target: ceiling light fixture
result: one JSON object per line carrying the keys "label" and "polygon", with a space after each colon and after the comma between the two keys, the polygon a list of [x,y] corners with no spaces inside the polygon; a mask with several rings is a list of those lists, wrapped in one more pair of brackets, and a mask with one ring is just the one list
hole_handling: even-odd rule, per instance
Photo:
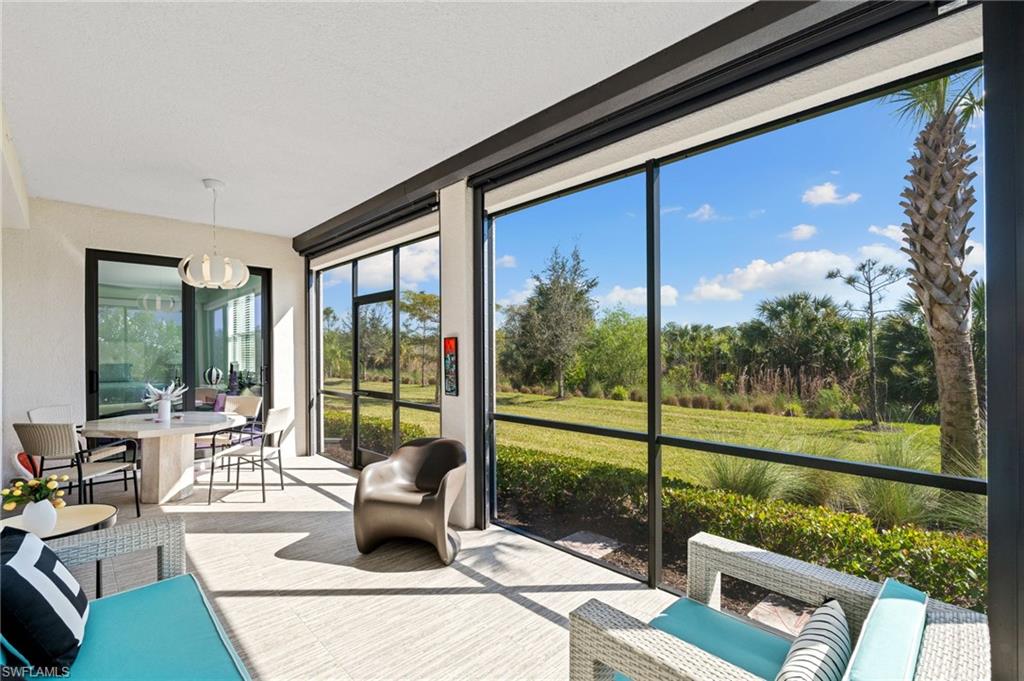
{"label": "ceiling light fixture", "polygon": [[236,289],[246,284],[250,275],[248,268],[240,259],[218,255],[216,240],[216,208],[218,193],[225,185],[222,181],[210,178],[202,179],[204,187],[213,192],[213,255],[204,254],[198,258],[191,254],[180,261],[178,267],[178,273],[184,283],[197,288],[228,289]]}

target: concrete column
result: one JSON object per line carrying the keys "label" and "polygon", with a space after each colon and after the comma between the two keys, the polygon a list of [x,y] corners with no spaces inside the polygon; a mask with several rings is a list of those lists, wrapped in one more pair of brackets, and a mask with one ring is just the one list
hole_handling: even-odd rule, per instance
{"label": "concrete column", "polygon": [[469,458],[465,487],[452,511],[451,522],[458,528],[474,527],[474,482],[476,474],[474,460],[473,348],[473,242],[472,193],[464,180],[441,189],[439,202],[441,287],[441,325],[442,337],[456,337],[458,341],[458,396],[441,395],[441,432],[443,437],[456,439],[465,444]]}

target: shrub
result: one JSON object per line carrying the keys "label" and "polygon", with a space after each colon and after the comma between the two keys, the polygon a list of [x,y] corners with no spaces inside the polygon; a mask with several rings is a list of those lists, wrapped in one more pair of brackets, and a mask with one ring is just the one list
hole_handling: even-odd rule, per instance
{"label": "shrub", "polygon": [[542,384],[537,384],[532,386],[531,390],[532,394],[539,395],[546,395],[547,393],[546,389]]}
{"label": "shrub", "polygon": [[[360,415],[360,446],[378,452],[389,452],[393,449],[391,420],[388,418]],[[323,413],[324,437],[332,439],[341,439],[351,444],[352,436],[352,424],[351,413],[343,410],[325,409]],[[418,424],[403,422],[400,425],[400,441],[404,442],[421,437],[425,437],[429,434]]]}
{"label": "shrub", "polygon": [[724,410],[726,407],[726,403],[725,399],[721,397],[716,395],[708,396],[708,408],[714,410]]}
{"label": "shrub", "polygon": [[629,396],[630,401],[639,402],[644,402],[646,399],[646,395],[644,391],[638,388],[630,389]]}
{"label": "shrub", "polygon": [[755,413],[764,414],[770,414],[774,413],[773,406],[771,400],[763,396],[759,396],[754,400],[752,408]]}
{"label": "shrub", "polygon": [[672,395],[662,397],[662,404],[669,406],[680,406],[680,401],[676,396]]}
{"label": "shrub", "polygon": [[800,482],[794,472],[788,467],[763,461],[719,455],[712,455],[706,458],[701,475],[701,480],[706,487],[726,490],[760,499],[788,497]]}
{"label": "shrub", "polygon": [[795,417],[804,417],[804,411],[800,402],[796,401],[791,401],[784,404],[782,412],[784,416]]}
{"label": "shrub", "polygon": [[716,382],[718,389],[725,393],[732,393],[736,391],[737,382],[735,375],[729,372],[723,372],[718,378]]}
{"label": "shrub", "polygon": [[600,381],[592,380],[587,383],[586,391],[586,396],[590,398],[601,399],[605,399],[605,393]]}
{"label": "shrub", "polygon": [[708,409],[710,406],[710,399],[707,395],[701,394],[698,394],[691,396],[690,400],[692,408],[703,409]]}
{"label": "shrub", "polygon": [[679,406],[689,408],[695,406],[690,396],[686,395],[681,395],[676,398]]}
{"label": "shrub", "polygon": [[[931,518],[938,498],[937,490],[928,487],[872,478],[859,478],[856,494],[859,507],[880,526],[889,527],[910,523],[921,523]],[[881,465],[913,469],[928,469],[930,461],[927,455],[915,446],[915,438],[904,434],[894,433],[881,435],[876,441],[873,461]]]}
{"label": "shrub", "polygon": [[[675,478],[666,478],[663,489],[664,544],[683,547],[691,535],[704,531],[875,581],[892,576],[929,593],[931,597],[984,612],[988,577],[987,542],[983,537],[924,529],[910,524],[879,530],[868,516],[776,499],[760,499],[726,490],[697,487]],[[613,465],[517,447],[498,445],[497,497],[525,509],[601,519],[621,518],[646,520],[646,473],[643,469]]]}
{"label": "shrub", "polygon": [[619,385],[614,387],[611,391],[608,396],[610,399],[618,401],[624,401],[629,398],[629,394],[624,386]]}
{"label": "shrub", "polygon": [[580,398],[584,397],[584,395],[583,391],[577,388],[577,389],[572,392],[574,393],[572,393],[574,397]]}
{"label": "shrub", "polygon": [[512,385],[507,383],[499,383],[497,387],[498,392],[507,393],[513,392],[514,390]]}
{"label": "shrub", "polygon": [[856,416],[858,411],[856,404],[839,386],[832,386],[818,391],[811,403],[809,412],[812,417],[821,418],[850,418]]}

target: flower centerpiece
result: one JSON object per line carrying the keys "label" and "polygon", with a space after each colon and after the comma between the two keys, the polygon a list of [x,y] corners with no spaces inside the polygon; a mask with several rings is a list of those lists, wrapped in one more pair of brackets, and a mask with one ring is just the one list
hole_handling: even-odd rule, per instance
{"label": "flower centerpiece", "polygon": [[53,474],[45,478],[13,479],[10,487],[0,490],[3,501],[3,510],[12,511],[20,504],[26,504],[21,518],[25,529],[38,535],[45,535],[54,529],[57,519],[56,510],[67,505],[64,499],[65,491],[60,488],[60,483],[69,481],[69,476]]}
{"label": "flower centerpiece", "polygon": [[188,390],[187,386],[172,383],[163,389],[159,389],[148,383],[146,384],[147,396],[143,401],[150,407],[157,406],[157,415],[155,419],[158,422],[170,423],[171,417],[172,405],[176,402],[180,402],[184,393]]}

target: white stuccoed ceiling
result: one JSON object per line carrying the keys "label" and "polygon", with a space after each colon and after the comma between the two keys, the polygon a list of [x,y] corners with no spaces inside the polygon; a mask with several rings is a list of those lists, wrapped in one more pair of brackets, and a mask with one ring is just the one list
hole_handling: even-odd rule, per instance
{"label": "white stuccoed ceiling", "polygon": [[199,178],[216,177],[228,183],[218,206],[218,223],[291,237],[538,111],[634,63],[741,8],[748,2],[667,3],[293,4],[217,3],[57,4],[6,2],[2,3],[2,98],[31,195],[133,212],[209,223],[211,201]]}

